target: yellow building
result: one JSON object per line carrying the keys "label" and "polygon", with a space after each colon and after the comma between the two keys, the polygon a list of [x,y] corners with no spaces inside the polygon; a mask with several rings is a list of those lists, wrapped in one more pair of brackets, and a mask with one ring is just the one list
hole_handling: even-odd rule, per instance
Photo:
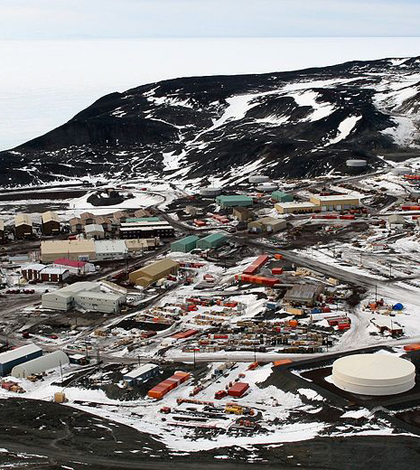
{"label": "yellow building", "polygon": [[151,264],[145,267],[130,273],[129,280],[132,284],[136,284],[145,287],[149,286],[160,279],[164,278],[170,274],[177,274],[179,267],[179,263],[169,258],[167,258],[160,261]]}
{"label": "yellow building", "polygon": [[351,195],[345,194],[347,195],[333,195],[325,196],[315,195],[310,198],[310,202],[320,207],[322,211],[338,211],[352,209],[360,206],[360,201],[359,197],[349,194]]}

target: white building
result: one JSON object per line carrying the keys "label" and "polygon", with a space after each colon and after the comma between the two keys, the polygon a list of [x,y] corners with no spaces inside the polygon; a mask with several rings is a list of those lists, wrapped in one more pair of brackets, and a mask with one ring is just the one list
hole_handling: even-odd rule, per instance
{"label": "white building", "polygon": [[127,257],[128,251],[126,244],[124,240],[96,240],[95,243],[96,255],[96,259],[99,261],[111,260],[124,259]]}
{"label": "white building", "polygon": [[31,375],[36,374],[41,374],[49,370],[57,368],[65,365],[69,363],[69,359],[67,355],[62,351],[56,351],[45,355],[16,366],[12,370],[11,375],[17,378],[26,378]]}
{"label": "white building", "polygon": [[85,230],[86,238],[89,239],[95,239],[95,240],[99,239],[103,239],[105,236],[105,234],[103,226],[98,224],[90,224],[85,226]]}
{"label": "white building", "polygon": [[63,311],[67,311],[73,308],[79,308],[107,313],[119,312],[121,304],[125,301],[125,296],[118,294],[109,294],[101,292],[99,283],[87,282],[78,282],[73,284],[52,292],[47,293],[42,295],[42,307],[46,309],[58,310]]}

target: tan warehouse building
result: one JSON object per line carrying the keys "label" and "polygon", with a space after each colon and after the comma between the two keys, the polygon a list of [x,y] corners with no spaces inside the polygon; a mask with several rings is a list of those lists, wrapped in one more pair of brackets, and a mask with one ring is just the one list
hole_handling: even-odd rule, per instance
{"label": "tan warehouse building", "polygon": [[171,274],[177,274],[179,267],[179,263],[169,258],[167,258],[160,261],[151,264],[145,267],[130,273],[129,280],[132,284],[136,284],[144,287],[148,287],[155,282]]}
{"label": "tan warehouse building", "polygon": [[254,230],[258,232],[271,233],[276,233],[287,228],[287,221],[283,219],[278,219],[271,217],[265,217],[258,220],[248,223],[248,229],[252,231]]}
{"label": "tan warehouse building", "polygon": [[96,259],[96,252],[94,240],[50,240],[41,242],[41,259],[43,263],[53,262],[55,259],[64,258],[74,261],[90,261]]}
{"label": "tan warehouse building", "polygon": [[331,195],[327,196],[315,195],[310,198],[310,202],[320,207],[322,211],[338,211],[351,209],[356,208],[360,206],[360,199],[353,195]]}

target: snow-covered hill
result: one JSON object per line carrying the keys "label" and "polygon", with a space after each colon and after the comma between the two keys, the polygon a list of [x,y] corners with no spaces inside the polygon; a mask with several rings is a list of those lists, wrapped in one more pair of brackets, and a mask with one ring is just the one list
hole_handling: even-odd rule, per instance
{"label": "snow-covered hill", "polygon": [[0,165],[4,170],[0,176],[0,185],[38,182],[89,174],[124,178],[148,174],[175,180],[207,177],[211,175],[233,181],[259,170],[274,176],[303,177],[345,171],[345,161],[353,156],[367,158],[373,167],[382,165],[382,156],[396,154],[412,154],[420,145],[420,58],[409,58],[350,63],[329,67],[292,72],[252,75],[187,78],[160,82],[105,96],[62,126],[11,151],[0,153]]}

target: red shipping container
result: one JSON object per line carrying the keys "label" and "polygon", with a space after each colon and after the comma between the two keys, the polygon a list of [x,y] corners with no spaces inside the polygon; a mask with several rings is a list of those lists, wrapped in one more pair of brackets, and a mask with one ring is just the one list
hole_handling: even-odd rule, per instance
{"label": "red shipping container", "polygon": [[228,395],[231,396],[238,397],[238,398],[242,397],[249,388],[249,384],[244,382],[238,382],[231,387],[230,387],[228,391]]}
{"label": "red shipping container", "polygon": [[283,274],[283,269],[281,268],[272,268],[272,274],[274,275],[278,275]]}

